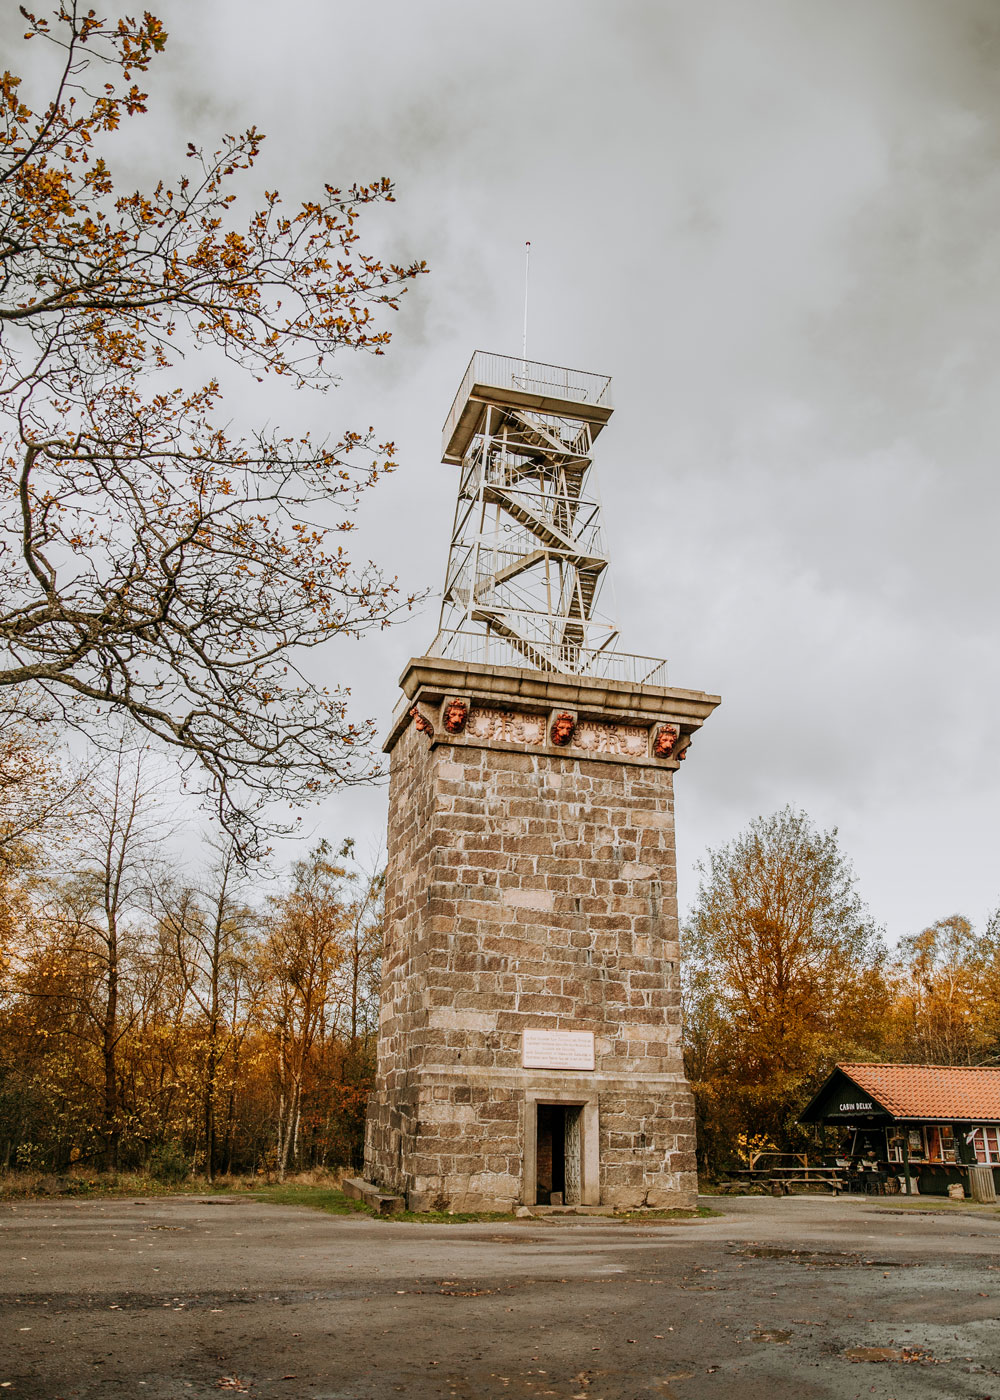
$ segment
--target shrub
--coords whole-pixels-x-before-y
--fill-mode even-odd
[[[157,1146],[150,1155],[148,1167],[149,1174],[154,1180],[166,1184],[176,1184],[184,1180],[189,1175],[190,1165],[179,1142],[173,1140]]]

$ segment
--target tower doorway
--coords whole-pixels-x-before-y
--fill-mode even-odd
[[[526,1090],[523,1105],[523,1174],[522,1199],[525,1204],[554,1204],[553,1198],[561,1195],[563,1205],[600,1205],[599,1116],[597,1093],[581,1094],[545,1088]]]
[[[536,1204],[581,1204],[582,1170],[582,1142],[581,1123],[582,1109],[580,1105],[537,1103],[536,1108],[537,1117],[536,1134]]]

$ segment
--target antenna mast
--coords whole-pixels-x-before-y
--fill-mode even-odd
[[[527,362],[528,303],[530,250],[530,240],[525,242],[525,280],[522,355],[523,362]]]

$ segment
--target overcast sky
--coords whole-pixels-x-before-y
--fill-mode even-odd
[[[520,352],[524,239],[532,240],[530,357],[613,375],[616,413],[596,452],[624,649],[670,658],[672,684],[721,693],[724,703],[702,732],[676,784],[681,905],[695,895],[694,861],[755,817],[790,802],[839,832],[871,909],[893,939],[958,910],[978,921],[1000,901],[997,589],[1000,278],[1000,9],[995,0],[603,0],[506,0],[506,4],[319,0],[163,0],[152,6],[171,31],[137,160],[159,175],[180,169],[184,145],[255,123],[267,132],[260,177],[290,197],[390,174],[398,201],[372,223],[372,241],[401,260],[426,257],[432,271],[408,296],[384,360],[344,359],[341,386],[326,399],[297,395],[264,407],[246,385],[230,398],[232,418],[252,425],[264,410],[294,426],[374,426],[398,445],[402,470],[370,498],[354,551],[380,560],[409,590],[441,587],[457,474],[440,463],[440,427],[473,349]],[[353,684],[359,712],[388,720],[405,660],[426,648],[436,631],[436,598],[404,626],[359,645],[329,648],[328,677]],[[345,793],[328,804],[314,829],[372,844],[384,827],[385,789]]]

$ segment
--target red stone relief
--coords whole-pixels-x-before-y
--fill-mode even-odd
[[[454,734],[462,731],[465,726],[469,711],[466,701],[455,698],[446,706],[444,714],[444,726],[447,732]]]
[[[434,732],[432,723],[420,712],[416,705],[409,712],[418,731],[432,737]]]
[[[576,719],[568,712],[561,712],[554,717],[550,732],[551,743],[556,746],[562,746],[568,744],[572,738],[576,727]]]
[[[653,743],[653,755],[658,758],[665,758],[671,755],[680,736],[678,727],[671,724],[665,724],[659,730]]]

